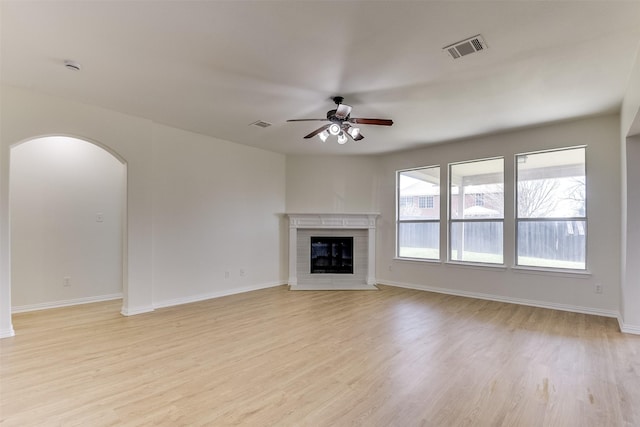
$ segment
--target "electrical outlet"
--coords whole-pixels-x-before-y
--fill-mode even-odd
[[[96,222],[104,222],[104,214],[100,212],[96,214]]]
[[[225,279],[229,279],[230,275],[229,271],[225,271],[224,276],[225,274]]]
[[[65,276],[63,279],[63,286],[66,287],[70,287],[70,276]]]
[[[598,294],[602,294],[603,292],[603,288],[601,284],[597,283],[596,283],[594,287],[594,292]]]
[[[246,276],[245,275],[245,271],[244,269],[240,269],[239,274],[242,277]]]

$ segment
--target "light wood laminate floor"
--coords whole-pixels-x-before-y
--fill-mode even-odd
[[[169,308],[128,318],[119,315],[120,301],[101,303],[14,315],[16,337],[0,340],[0,425],[5,426],[136,426],[140,425],[355,426],[640,426],[640,336],[621,334],[614,319],[381,286],[381,291],[290,292],[279,287]]]

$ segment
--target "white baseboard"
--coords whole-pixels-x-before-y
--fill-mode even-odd
[[[499,296],[481,293],[456,290],[452,289],[390,281],[382,281],[378,284],[451,295],[530,306],[614,318],[618,320],[620,330],[624,333],[640,335],[640,325],[625,324],[620,314],[616,311],[597,309],[586,307]],[[287,282],[271,282],[240,288],[231,289],[181,298],[156,302],[151,306],[122,309],[121,314],[128,316],[152,312],[154,309],[168,307],[202,301],[215,298],[285,285]],[[122,299],[122,293],[58,301],[12,307],[12,313],[18,313],[106,301]],[[0,330],[0,339],[14,336],[15,332],[12,328],[7,330]]]
[[[154,311],[154,310],[153,306],[148,306],[132,307],[134,308],[128,307],[124,307],[124,305],[120,313],[124,316],[132,316],[140,314],[149,313]]]
[[[15,336],[15,332],[13,328],[8,329],[2,330],[0,332],[0,339],[7,338]]]
[[[620,315],[617,311],[610,310],[596,309],[589,307],[578,306],[517,298],[506,297],[489,294],[471,292],[445,288],[388,281],[385,281],[378,284],[411,289],[472,298],[523,305],[528,306],[558,310],[586,314],[615,318],[619,319]]]
[[[632,334],[640,335],[640,325],[637,325],[625,324],[621,316],[619,314],[618,319],[618,321],[621,332],[625,333]]]
[[[292,285],[289,286],[289,290],[294,291],[337,291],[344,290],[342,291],[363,290],[372,290],[377,291],[379,290],[375,285],[359,284],[299,284],[294,286]]]
[[[153,307],[156,309],[191,303],[237,294],[263,289],[285,285],[287,282],[273,282],[269,283],[264,283],[240,288],[236,288],[185,297],[174,299],[154,302]]]
[[[48,302],[18,306],[12,306],[12,313],[18,313],[50,309],[70,306],[84,304],[114,300],[123,298],[122,293],[96,296],[73,299]]]

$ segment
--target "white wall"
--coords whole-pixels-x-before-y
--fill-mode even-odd
[[[0,128],[0,268],[0,337],[11,335],[10,307],[11,303],[9,241],[9,152],[12,145],[43,135],[69,135],[97,142],[127,162],[127,204],[123,314],[134,314],[153,310],[155,304],[186,301],[202,296],[234,292],[253,287],[277,283],[286,276],[282,255],[284,244],[279,230],[273,230],[275,217],[278,225],[285,207],[284,156],[187,133],[157,125],[147,120],[23,89],[2,86]],[[254,203],[235,192],[247,188],[250,182],[261,190],[253,194],[260,206],[255,209],[252,229],[255,239],[261,241],[255,250],[228,250],[225,266],[236,270],[247,265],[245,277],[238,279],[239,271],[230,271],[230,279],[219,284],[219,271],[202,267],[202,263],[211,261],[203,252],[210,245],[203,237],[195,236],[196,230],[209,236],[236,237],[238,229],[221,220],[247,217],[245,207]],[[177,188],[175,181],[188,182],[192,173],[207,181],[208,185],[200,185],[197,193],[185,195],[186,188]],[[188,162],[170,162],[169,157],[180,155],[183,143]],[[180,241],[182,235],[196,239],[196,247],[192,248]],[[200,213],[191,217],[184,216],[202,209],[196,201],[204,201],[206,214]],[[177,206],[193,202],[191,209],[176,212]],[[180,254],[171,248],[174,244],[182,250],[190,251]],[[197,262],[201,266],[194,273],[189,271]],[[173,280],[183,268],[184,272],[179,281]],[[225,174],[214,171],[223,164]],[[268,261],[274,261],[274,265],[266,266]],[[268,254],[264,255],[264,248],[269,248]],[[225,182],[220,181],[223,174]]]
[[[382,282],[486,295],[491,297],[578,308],[608,314],[619,310],[620,254],[620,124],[618,116],[598,117],[426,148],[384,157],[286,157],[229,143],[160,126],[146,120],[17,88],[2,87],[0,127],[0,293],[0,336],[7,336],[12,330],[10,319],[9,196],[9,148],[14,144],[43,135],[74,135],[99,142],[128,162],[127,197],[128,202],[126,254],[124,312],[130,314],[152,310],[154,306],[274,283],[284,278],[282,250],[287,230],[273,233],[273,219],[285,210],[289,212],[382,212],[378,233],[377,277]],[[516,152],[588,144],[588,165],[589,267],[593,275],[584,278],[549,274],[526,274],[509,270],[481,269],[393,260],[395,207],[395,169],[501,155],[510,159]],[[255,230],[263,241],[258,250],[269,248],[280,268],[270,268],[261,262],[263,253],[239,253],[237,245],[225,253],[224,268],[231,276],[220,284],[221,265],[216,265],[204,252],[211,249],[211,238],[237,236],[238,230],[214,221],[246,217],[248,200],[236,194],[234,190],[247,190],[247,183],[266,180]],[[507,218],[505,257],[508,266],[513,264],[512,221]],[[214,167],[223,167],[225,171],[246,171],[236,183],[231,175],[217,173]],[[243,277],[238,271],[245,264],[256,264],[258,271],[248,267]],[[595,282],[604,284],[604,294],[593,293]],[[179,186],[195,182],[197,189],[193,191]],[[227,180],[229,191],[218,181],[223,174]],[[277,169],[286,165],[286,179]],[[174,162],[180,155],[185,154],[186,161]],[[514,173],[506,170],[507,183]],[[196,250],[189,249],[190,242],[195,242]]]
[[[125,168],[121,162],[105,150],[91,143],[66,137],[44,137],[15,146],[11,151],[10,181],[11,237],[12,307],[16,310],[118,296],[122,291],[122,221],[124,196]],[[102,214],[102,222],[97,221],[97,213]],[[64,284],[64,277],[69,277],[68,286]]]
[[[619,270],[620,213],[619,176],[617,172],[620,168],[618,144],[619,132],[619,119],[616,115],[574,121],[479,138],[396,154],[385,158],[381,169],[383,185],[381,199],[382,220],[379,224],[378,282],[500,299],[612,315],[618,313],[620,275]],[[505,229],[504,259],[507,268],[482,268],[394,259],[395,227],[395,170],[439,164],[445,171],[449,163],[504,155],[505,161]],[[515,247],[514,224],[514,156],[518,153],[580,145],[587,145],[587,164],[588,268],[592,274],[587,276],[514,270]],[[604,294],[595,294],[594,287],[597,282],[604,286]],[[440,190],[446,194],[446,186]],[[446,238],[446,229],[441,236]]]
[[[9,209],[8,197],[9,151],[11,146],[40,136],[55,135],[66,135],[97,142],[127,163],[127,239],[124,246],[125,256],[123,287],[123,313],[133,314],[152,310],[151,221],[151,198],[149,189],[151,185],[151,165],[149,159],[152,152],[152,125],[150,121],[96,107],[74,102],[28,90],[2,85],[0,128],[0,149],[5,160],[0,173],[6,180],[0,189],[0,200],[3,209],[0,227],[8,227]],[[10,322],[10,271],[8,267],[2,271],[0,286],[3,298],[0,302],[0,320],[4,329]],[[9,265],[9,238],[0,243],[8,249],[2,253],[3,261]]]
[[[377,211],[381,213],[377,226],[377,279],[381,283],[462,294],[611,315],[617,314],[620,295],[620,242],[619,143],[619,116],[614,115],[586,119],[433,146],[426,148],[377,157],[329,157],[323,158],[287,157],[287,210],[291,212],[334,212]],[[505,261],[507,268],[482,268],[394,259],[395,243],[395,170],[439,164],[446,173],[447,163],[495,156],[505,156],[506,203],[505,220]],[[588,265],[591,275],[526,272],[510,269],[514,264],[513,162],[515,153],[579,145],[588,145],[587,153],[589,234],[588,239]],[[604,285],[603,295],[594,293],[595,282]]]
[[[640,334],[640,261],[640,243],[638,232],[640,225],[640,176],[637,166],[640,162],[640,50],[638,50],[621,111],[621,131],[622,183],[621,187],[622,197],[622,238],[621,242],[622,252],[621,257],[622,283],[620,312],[622,316],[622,327],[624,331]]]
[[[9,148],[5,149],[3,140],[2,121],[4,114],[4,103],[1,102],[5,95],[5,91],[4,87],[0,85],[0,145],[0,177],[0,338],[10,337],[14,335],[14,331],[11,320],[11,297],[10,274],[10,243],[9,220]]]
[[[281,267],[280,223],[285,201],[285,156],[158,125],[154,125],[153,182],[153,257],[154,305],[159,306],[226,293],[230,290],[249,289],[284,284],[284,271]]]
[[[636,53],[635,62],[629,79],[629,83],[623,101],[621,112],[621,131],[623,137],[640,134],[640,46]]]
[[[287,212],[294,213],[354,213],[377,212],[379,208],[380,183],[378,179],[377,172],[379,157],[353,156],[287,156],[287,178],[286,182],[287,198]]]
[[[623,330],[627,329],[630,332],[640,333],[640,215],[637,214],[640,210],[640,170],[637,166],[640,161],[640,136],[627,137],[624,145],[627,165],[625,177],[626,184],[623,195],[626,199],[623,228],[624,238],[622,242],[623,260],[622,277],[622,298],[621,311],[623,322]]]

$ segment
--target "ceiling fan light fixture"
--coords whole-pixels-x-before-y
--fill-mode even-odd
[[[347,132],[348,132],[351,137],[355,139],[360,133],[360,129],[356,127],[350,127]]]
[[[389,119],[351,117],[351,113],[352,107],[342,103],[343,98],[336,95],[333,99],[338,108],[328,111],[325,118],[290,119],[286,122],[300,122],[321,121],[330,123],[325,124],[304,136],[304,140],[318,136],[324,143],[329,137],[329,135],[335,136],[338,143],[342,145],[346,143],[349,136],[354,141],[360,141],[365,138],[360,132],[360,128],[351,125],[366,125],[389,126],[393,126],[393,120]]]
[[[329,134],[327,130],[324,131],[317,135],[322,140],[320,141],[324,142],[328,139],[329,135]]]

